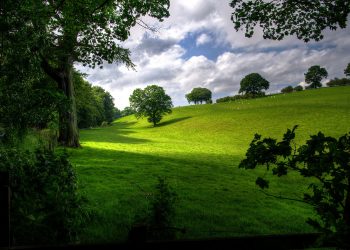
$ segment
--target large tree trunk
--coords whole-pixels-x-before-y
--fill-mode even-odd
[[[77,123],[77,116],[75,99],[74,88],[72,77],[72,65],[68,63],[63,69],[61,73],[61,79],[58,86],[65,94],[69,102],[68,109],[60,112],[59,117],[59,136],[58,140],[60,144],[70,147],[80,147],[79,140],[79,133]]]
[[[47,74],[58,83],[58,88],[62,90],[67,97],[68,105],[67,109],[59,111],[59,133],[58,142],[62,145],[70,147],[80,147],[79,138],[79,133],[77,123],[77,117],[75,100],[73,80],[72,77],[72,69],[73,71],[72,61],[68,59],[64,61],[63,65],[59,69],[55,69],[49,65],[45,58],[42,63],[42,67]]]

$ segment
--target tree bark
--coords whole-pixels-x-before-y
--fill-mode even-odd
[[[68,105],[67,109],[59,111],[59,133],[58,142],[62,145],[70,147],[80,147],[79,138],[79,133],[77,123],[76,103],[75,102],[74,88],[72,76],[72,72],[73,68],[72,64],[72,60],[67,59],[59,69],[55,69],[51,67],[45,59],[43,59],[42,66],[44,70],[51,78],[57,82],[59,90],[60,88],[67,97]]]

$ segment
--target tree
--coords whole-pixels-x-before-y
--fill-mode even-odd
[[[109,63],[116,62],[123,63],[129,67],[133,67],[129,50],[122,47],[117,41],[125,41],[130,33],[130,29],[138,23],[145,26],[139,19],[142,16],[149,15],[162,21],[164,17],[168,17],[169,0],[147,1],[126,1],[106,0],[92,1],[84,0],[80,1],[66,0],[38,1],[16,1],[4,0],[3,6],[5,6],[4,33],[3,39],[5,44],[10,44],[10,41],[16,41],[17,47],[31,52],[33,60],[37,60],[46,74],[52,78],[67,97],[70,107],[59,114],[60,126],[59,141],[66,146],[78,147],[79,145],[74,87],[72,76],[73,63],[77,62],[93,67],[100,65],[105,61]]]
[[[261,74],[255,73],[251,73],[243,78],[240,83],[240,88],[239,93],[243,93],[248,94],[257,95],[261,94],[263,89],[267,90],[269,87],[269,82],[260,75]]]
[[[346,28],[348,15],[350,12],[350,2],[338,0],[314,0],[310,1],[292,0],[268,0],[264,1],[260,0],[232,0],[230,6],[234,9],[231,18],[236,30],[244,29],[246,37],[252,37],[254,33],[254,29],[258,24],[262,29],[264,39],[282,40],[285,36],[296,35],[297,38],[306,42],[313,40],[319,41],[324,38],[322,32],[326,29],[336,30],[338,28]]]
[[[326,78],[328,75],[328,73],[325,68],[322,68],[318,65],[314,65],[308,69],[308,72],[304,74],[305,76],[305,81],[307,84],[311,84],[307,87],[311,88],[315,88],[322,87],[322,86],[321,82],[322,78]]]
[[[246,154],[246,158],[241,161],[239,167],[247,169],[254,169],[260,166],[266,166],[267,170],[271,169],[273,174],[280,177],[288,174],[288,172],[295,171],[299,173],[304,177],[312,179],[313,183],[309,185],[310,192],[304,194],[304,199],[299,201],[312,205],[319,216],[319,220],[309,219],[306,221],[317,229],[329,234],[339,240],[339,246],[349,249],[350,229],[350,133],[346,134],[338,139],[327,136],[320,132],[316,135],[312,135],[308,141],[297,149],[293,141],[295,137],[296,125],[292,130],[288,129],[281,141],[270,138],[261,138],[261,135],[255,134],[254,138],[250,144]],[[256,183],[261,189],[268,188],[269,182],[265,179],[258,177]],[[289,199],[288,197],[277,196],[280,198]]]
[[[350,63],[349,63],[344,71],[344,74],[348,77],[350,78]]]
[[[196,104],[200,102],[202,104],[203,101],[207,103],[211,103],[212,93],[209,89],[205,88],[198,87],[196,88],[195,88],[189,93],[185,95],[185,96],[189,103],[192,102],[193,102]]]
[[[109,92],[98,86],[93,87],[90,83],[83,78],[84,75],[78,72],[74,71],[73,74],[73,78],[75,86],[75,94],[77,113],[78,128],[85,128],[97,126],[100,126],[103,121],[110,123],[115,119],[115,115],[116,109],[114,106],[113,98]]]
[[[121,112],[121,116],[126,116],[130,115],[135,114],[135,110],[134,110],[130,107],[125,107]]]
[[[281,90],[281,93],[290,93],[294,91],[292,90],[294,90],[292,86],[288,86],[284,88]]]
[[[135,115],[137,118],[144,117],[148,117],[148,121],[152,123],[155,127],[157,123],[159,123],[162,118],[164,114],[173,112],[171,109],[173,106],[170,96],[166,95],[164,90],[162,87],[155,85],[149,85],[144,90],[140,89],[135,89],[129,99],[131,107],[135,111]]]

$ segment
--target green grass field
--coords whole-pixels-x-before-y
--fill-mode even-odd
[[[136,120],[134,116],[125,117],[114,122],[112,126],[81,131],[82,149],[70,150],[71,159],[77,170],[82,190],[90,201],[91,205],[97,212],[94,222],[86,228],[82,240],[86,242],[99,242],[122,241],[126,239],[129,228],[135,220],[136,215],[143,216],[149,208],[149,201],[159,176],[166,177],[169,183],[177,192],[179,199],[176,207],[177,215],[174,219],[176,227],[185,227],[187,232],[178,236],[182,238],[203,238],[263,234],[313,232],[312,228],[305,223],[306,218],[314,215],[311,207],[302,203],[273,198],[262,194],[255,184],[255,177],[265,175],[265,170],[244,170],[237,167],[255,133],[276,138],[281,138],[286,129],[298,124],[296,143],[305,143],[309,135],[321,131],[328,135],[337,137],[350,131],[350,86],[304,91],[290,94],[276,95],[265,98],[227,103],[190,106],[174,108],[172,114],[165,117],[155,129],[144,119]],[[271,176],[269,192],[295,198],[301,198],[310,180],[303,179],[294,172],[285,177],[279,178]]]

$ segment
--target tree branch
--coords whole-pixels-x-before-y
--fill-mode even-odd
[[[58,83],[61,79],[61,78],[57,70],[50,65],[49,64],[47,60],[42,56],[41,57],[41,66],[42,68],[45,72],[47,74],[54,80]]]

